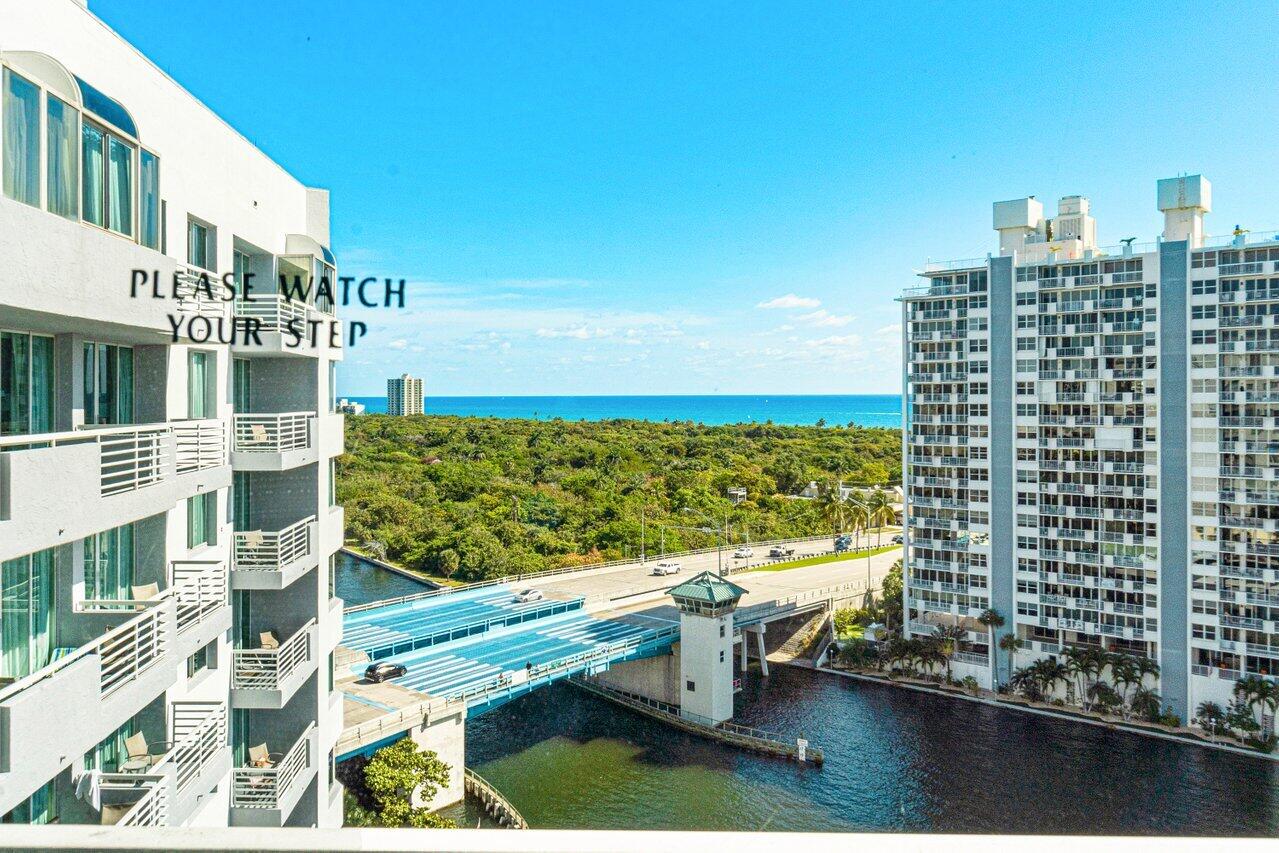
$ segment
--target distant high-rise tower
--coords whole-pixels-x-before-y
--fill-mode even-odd
[[[957,677],[972,675],[982,685],[1007,684],[1013,668],[1078,647],[1126,653],[1159,665],[1147,682],[1183,721],[1205,700],[1229,706],[1237,680],[1279,670],[1279,426],[1278,235],[1236,232],[1218,240],[1203,236],[1203,217],[1212,207],[1209,181],[1196,175],[1158,181],[1158,208],[1166,217],[1158,244],[1099,249],[1086,198],[1067,196],[1051,221],[1033,197],[994,204],[1001,252],[984,260],[931,265],[903,300],[907,356],[904,460],[906,501],[905,629],[913,637],[954,626],[964,631],[951,660]],[[991,631],[988,607],[1004,617]],[[998,645],[1002,635],[1015,636],[1015,648]],[[1262,728],[1275,730],[1271,713]]]
[[[387,383],[387,391],[388,403],[387,410],[389,415],[411,415],[424,414],[423,379],[411,377],[407,373],[398,378],[389,379]]]

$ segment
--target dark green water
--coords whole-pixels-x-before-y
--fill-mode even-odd
[[[655,722],[563,685],[544,690],[467,722],[468,763],[503,792],[535,828],[670,829],[1244,835],[1279,835],[1279,767],[1274,763],[844,679],[778,667],[767,681],[752,677],[740,697],[740,721],[785,732],[802,732],[827,755],[822,770],[744,753],[668,729]],[[470,807],[450,813],[464,825],[475,826],[476,812]]]
[[[681,733],[562,684],[554,686],[467,721],[467,763],[504,793],[535,828],[787,830],[1224,835],[1279,836],[1279,763],[805,671],[776,666],[769,680],[750,675],[738,700],[737,721],[788,734],[802,732],[826,753],[822,770],[745,753]],[[421,584],[343,559],[339,562],[338,593],[351,604],[421,591]],[[475,826],[478,814],[470,804],[447,813],[466,826]]]

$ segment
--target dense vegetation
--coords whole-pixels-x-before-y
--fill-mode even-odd
[[[830,502],[789,499],[810,482],[875,485],[900,482],[900,433],[880,428],[797,427],[756,424],[722,426],[634,421],[577,422],[432,416],[397,417],[366,415],[347,418],[347,453],[339,459],[338,499],[346,508],[348,539],[405,565],[430,574],[471,580],[638,555],[641,544],[641,513],[647,553],[713,546],[726,521],[733,542],[830,532]],[[735,505],[726,494],[730,487],[746,488],[746,499]]]

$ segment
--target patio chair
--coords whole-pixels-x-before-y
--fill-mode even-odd
[[[255,423],[249,425],[250,434],[246,440],[242,443],[247,446],[269,444],[269,437],[265,424]]]
[[[138,732],[125,740],[126,761],[121,764],[120,772],[126,773],[140,773],[148,770],[160,761],[172,747],[171,742],[163,742],[153,745],[149,745],[144,733]]]
[[[246,550],[255,551],[261,548],[264,542],[264,532],[261,530],[254,530],[250,531],[243,531],[238,534],[242,537],[242,545]]]
[[[130,587],[131,595],[131,599],[136,602],[143,602],[154,599],[159,596],[160,591],[157,583],[150,583],[141,585],[134,585]]]
[[[100,824],[104,826],[114,826],[127,814],[134,804],[130,803],[121,803],[117,804],[103,804],[101,808],[100,819]]]
[[[260,633],[260,648],[264,650],[275,650],[280,648],[280,643],[272,631],[265,631]]]
[[[248,766],[256,768],[269,769],[275,767],[284,756],[279,753],[274,753],[270,752],[266,742],[249,748],[248,753]]]

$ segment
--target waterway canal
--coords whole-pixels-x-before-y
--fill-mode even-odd
[[[467,722],[468,764],[500,789],[535,828],[784,830],[1248,835],[1279,836],[1279,766],[1271,762],[806,671],[775,667],[769,680],[749,676],[739,698],[739,720],[762,728],[804,735],[825,750],[826,766],[818,769],[745,753],[675,731],[563,684],[545,689]],[[380,574],[353,569],[339,576],[339,594],[351,601],[370,600],[370,590],[343,587],[356,582],[379,585],[372,599],[405,593],[399,582],[369,578]],[[450,811],[464,826],[477,824],[473,806]],[[381,593],[384,581],[397,591]]]

